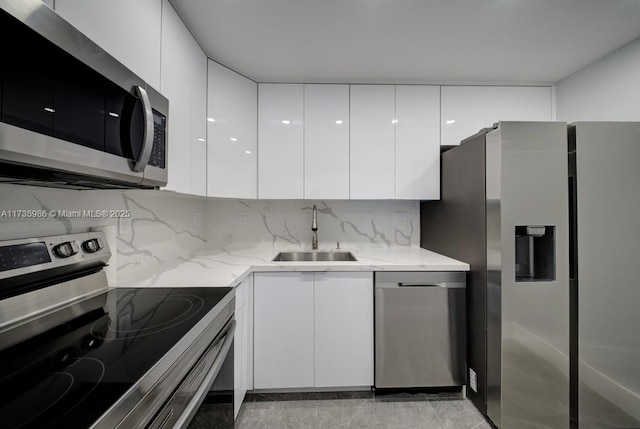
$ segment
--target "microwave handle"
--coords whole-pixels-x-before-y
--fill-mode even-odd
[[[132,168],[134,172],[143,172],[147,165],[151,155],[154,137],[154,127],[152,107],[146,90],[140,86],[135,86],[134,88],[137,95],[141,101],[143,106],[144,114],[143,144],[139,158]]]

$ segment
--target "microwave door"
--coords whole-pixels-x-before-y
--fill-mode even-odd
[[[50,65],[59,63],[58,52],[49,48],[49,43],[43,40],[31,31],[26,30],[22,24],[8,16],[4,11],[0,10],[0,37],[4,40],[0,62],[0,82],[2,86],[2,104],[0,108],[2,122],[50,136],[53,136],[54,117],[54,76]]]
[[[54,136],[60,139],[68,141],[103,152],[105,147],[105,88],[104,83],[95,72],[82,63],[68,61],[58,72],[55,85],[54,98]]]
[[[144,177],[142,185],[155,187],[160,186],[165,186],[168,178],[167,143],[167,118],[169,111],[169,101],[153,88],[148,86],[146,92],[150,101],[153,106],[152,113],[152,139],[151,150],[147,164],[144,170]]]
[[[143,107],[141,100],[132,93],[123,89],[117,85],[113,84],[107,89],[105,124],[105,151],[120,157],[127,158],[131,167],[138,160],[142,148],[145,128]]]

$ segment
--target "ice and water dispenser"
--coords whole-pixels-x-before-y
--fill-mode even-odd
[[[554,281],[556,278],[556,272],[555,231],[555,226],[515,226],[515,270],[516,282]]]

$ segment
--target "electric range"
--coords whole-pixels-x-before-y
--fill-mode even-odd
[[[100,232],[0,243],[0,404],[0,420],[4,428],[45,428],[186,427],[209,390],[227,357],[233,341],[234,294],[230,288],[106,288],[106,275],[103,268],[110,254]],[[232,385],[218,393],[225,398],[233,424]],[[229,421],[228,411],[223,419]]]

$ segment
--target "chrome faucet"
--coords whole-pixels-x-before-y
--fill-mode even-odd
[[[317,232],[318,228],[317,219],[317,210],[316,205],[313,205],[313,218],[311,227],[312,233],[312,250],[318,250],[318,239]]]

